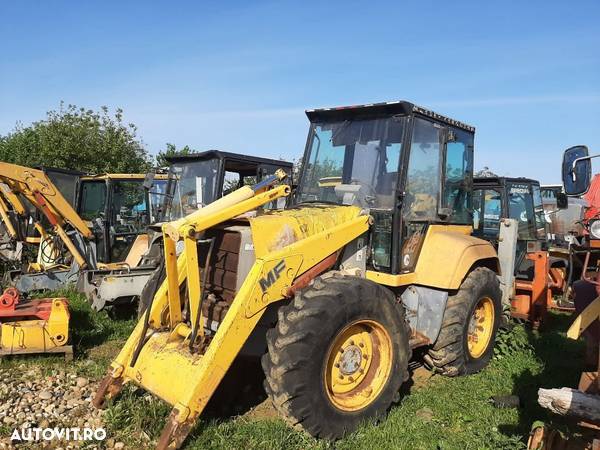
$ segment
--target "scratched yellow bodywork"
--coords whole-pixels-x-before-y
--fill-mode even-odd
[[[258,216],[250,219],[255,255],[260,257],[287,245],[328,229],[338,224],[356,218],[360,213],[360,208],[349,206],[310,206],[312,207],[295,208]]]
[[[51,302],[51,310],[48,320],[25,320],[10,322],[3,322],[0,326],[0,350],[4,353],[43,352],[58,347],[63,346],[68,342],[69,328],[69,314],[66,299],[62,298],[49,299]]]
[[[479,260],[497,261],[497,255],[493,247],[486,241],[471,236],[472,228],[468,226],[450,225],[429,225],[418,258],[416,266],[413,272],[393,275],[385,273],[367,270],[366,278],[381,284],[394,287],[415,284],[442,289],[453,290],[458,289],[464,278]]]

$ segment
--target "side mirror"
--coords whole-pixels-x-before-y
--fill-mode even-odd
[[[143,188],[149,191],[153,186],[154,182],[155,174],[155,172],[148,172],[145,176],[143,183]]]
[[[563,157],[562,170],[562,176],[564,191],[567,196],[578,196],[584,194],[588,190],[591,179],[591,162],[588,156],[588,150],[586,146],[575,146],[565,150]]]
[[[568,197],[565,193],[561,192],[557,192],[559,193],[556,193],[556,197],[557,209],[562,210],[567,209],[568,207]]]

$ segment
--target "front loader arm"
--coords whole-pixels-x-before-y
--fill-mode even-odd
[[[296,280],[300,284],[300,277],[322,261],[341,250],[345,245],[369,229],[370,215],[359,216],[257,258],[214,335],[202,352],[189,341],[195,336],[193,314],[190,326],[180,320],[182,302],[180,296],[182,282],[187,281],[189,311],[200,313],[201,287],[197,260],[195,240],[198,233],[237,215],[273,200],[274,195],[267,194],[283,187],[287,196],[289,188],[281,186],[237,203],[223,202],[224,208],[215,208],[208,214],[199,214],[191,220],[178,222],[178,228],[165,226],[165,243],[175,236],[184,240],[184,250],[177,259],[170,244],[165,245],[165,263],[167,278],[157,292],[148,314],[148,323],[141,319],[118,356],[113,362],[94,399],[95,406],[101,406],[106,398],[115,397],[125,383],[132,382],[148,390],[173,406],[172,413],[163,431],[157,448],[176,448],[182,443],[190,429],[201,414],[226,373],[269,305],[286,298],[293,291]],[[199,323],[202,328],[206,319],[200,317]]]
[[[350,221],[292,244],[255,261],[247,277],[204,354],[200,355],[189,352],[187,342],[177,333],[162,333],[152,331],[134,366],[129,366],[130,359],[141,336],[143,324],[138,324],[111,368],[111,384],[119,386],[131,381],[153,393],[174,407],[168,422],[163,430],[158,448],[167,448],[180,446],[191,427],[201,414],[229,368],[261,318],[267,306],[283,299],[298,277],[332,254],[343,248],[347,243],[366,232],[369,227],[369,216],[360,216]],[[271,272],[280,274],[266,290],[261,280],[268,279]],[[162,309],[164,304],[157,303],[153,308]],[[109,388],[108,392],[114,395],[118,392]],[[168,299],[161,298],[163,303]]]

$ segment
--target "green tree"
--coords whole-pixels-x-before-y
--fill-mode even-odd
[[[42,165],[94,173],[124,173],[145,172],[152,166],[152,160],[137,133],[136,125],[123,122],[123,110],[117,108],[112,115],[107,107],[101,107],[99,112],[71,105],[66,106],[61,102],[59,110],[48,111],[45,119],[26,126],[18,123],[13,131],[7,135],[0,137],[0,160],[31,167]]]
[[[157,167],[164,167],[170,165],[167,161],[167,157],[179,155],[189,155],[195,152],[187,145],[182,148],[177,149],[176,145],[167,142],[165,151],[161,150],[159,151],[156,157]]]

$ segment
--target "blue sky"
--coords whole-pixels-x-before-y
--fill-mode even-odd
[[[486,166],[503,175],[534,177],[546,183],[559,181],[562,149],[582,142],[600,153],[600,1],[441,2],[431,1],[409,2],[348,1],[338,2],[157,2],[7,1],[0,3],[0,134],[8,133],[18,120],[26,124],[44,117],[45,111],[59,107],[59,101],[94,108],[104,105],[124,108],[126,120],[135,123],[149,151],[154,154],[168,142],[201,150],[212,148],[293,159],[303,152],[308,124],[303,111],[308,108],[406,99],[476,126],[475,168]]]

